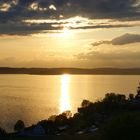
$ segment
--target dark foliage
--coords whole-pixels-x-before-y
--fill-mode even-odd
[[[25,128],[25,125],[23,121],[22,120],[18,120],[15,125],[14,128],[15,131],[19,132]]]
[[[7,140],[8,136],[7,132],[3,129],[1,127],[0,130],[0,140],[2,139],[3,140]]]
[[[131,112],[127,113],[117,116],[119,117],[114,117],[112,120],[103,127],[100,134],[101,134],[101,140],[136,140],[140,139],[140,132],[139,134],[140,128],[140,113],[138,112],[129,113]]]

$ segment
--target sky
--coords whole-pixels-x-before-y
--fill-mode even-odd
[[[89,68],[106,67],[131,68],[140,67],[140,0],[0,0],[0,67],[41,67],[45,68],[50,67],[66,67]]]

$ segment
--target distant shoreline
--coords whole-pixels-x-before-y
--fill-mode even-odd
[[[73,68],[16,68],[4,67],[0,67],[0,74],[22,74],[39,75],[60,75],[65,74],[82,75],[140,75],[140,68],[95,68],[91,69]]]

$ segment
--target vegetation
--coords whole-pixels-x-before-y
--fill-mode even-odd
[[[1,128],[0,129],[0,139],[4,139],[3,140],[7,139],[7,134],[5,130]]]
[[[22,120],[18,120],[15,125],[14,128],[14,130],[18,132],[22,131],[25,127],[25,125],[23,121]]]
[[[101,132],[100,131],[101,136],[100,140],[136,140],[140,139],[140,132],[139,134],[140,126],[140,112],[132,112],[134,113],[127,112],[129,113],[125,113],[114,118],[108,123],[103,126]]]

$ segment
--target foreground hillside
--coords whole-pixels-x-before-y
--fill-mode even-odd
[[[52,116],[48,119],[39,121],[38,123],[26,128],[22,120],[18,120],[14,127],[15,133],[10,133],[9,135],[6,131],[1,128],[0,131],[0,138],[4,140],[25,140],[23,139],[30,140],[35,140],[39,139],[44,140],[46,139],[51,140],[64,140],[64,139],[68,140],[72,139],[75,140],[79,139],[84,140],[96,139],[94,140],[140,140],[140,134],[139,132],[140,128],[140,86],[139,86],[136,94],[131,94],[126,99],[126,95],[111,93],[106,94],[104,98],[101,100],[93,103],[87,100],[83,100],[79,109],[78,107],[78,112],[72,116],[71,112],[67,111],[61,114],[54,116]]]

